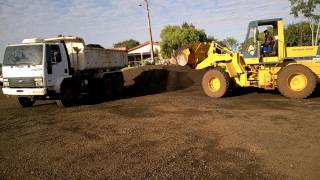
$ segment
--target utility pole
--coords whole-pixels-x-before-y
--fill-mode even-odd
[[[148,0],[144,0],[145,2],[147,14],[148,25],[148,29],[150,38],[150,52],[151,56],[152,64],[155,64],[154,58],[153,43],[152,32],[151,25],[150,14],[149,9],[149,5]]]

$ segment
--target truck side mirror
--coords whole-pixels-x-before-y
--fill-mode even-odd
[[[62,61],[61,56],[62,55],[58,52],[55,52],[53,53],[52,64],[56,64],[61,62]]]

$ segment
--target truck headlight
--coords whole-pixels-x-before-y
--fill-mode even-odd
[[[43,79],[41,78],[34,78],[35,83],[36,87],[42,87],[43,85]]]
[[[10,85],[8,81],[3,81],[3,87],[9,87],[9,85]]]

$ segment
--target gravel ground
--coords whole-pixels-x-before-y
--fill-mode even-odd
[[[0,179],[189,179],[320,179],[320,100],[319,96],[304,100],[293,100],[284,98],[276,92],[260,91],[253,89],[238,90],[229,97],[218,99],[211,99],[204,95],[199,84],[203,72],[196,72],[186,68],[172,67],[166,68],[153,66],[129,70],[124,73],[128,86],[123,95],[107,102],[85,102],[76,107],[60,109],[51,101],[38,102],[35,107],[23,109],[17,106],[15,99],[0,95]]]

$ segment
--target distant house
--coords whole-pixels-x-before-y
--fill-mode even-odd
[[[146,60],[151,57],[150,50],[151,49],[150,42],[144,42],[146,43],[140,44],[141,45],[135,47],[128,50],[128,58],[130,66],[133,66],[140,65]],[[153,46],[155,57],[159,56],[160,52],[160,43],[158,42],[153,42]]]

